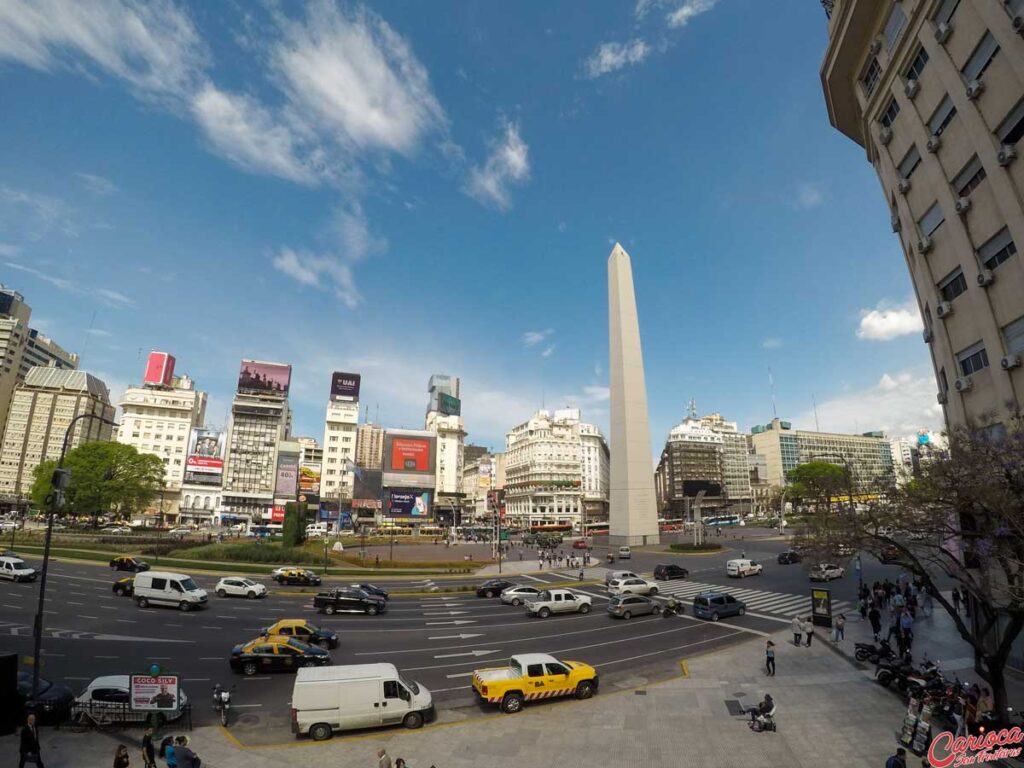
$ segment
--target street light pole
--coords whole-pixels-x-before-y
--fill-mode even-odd
[[[84,413],[76,416],[70,421],[65,432],[57,465],[51,480],[52,491],[48,499],[49,507],[40,580],[40,585],[37,612],[34,619],[33,630],[34,647],[32,695],[35,699],[39,691],[43,621],[45,606],[45,595],[53,527],[55,516],[62,502],[62,494],[67,485],[68,476],[63,467],[69,441],[73,428],[78,421],[85,419],[94,419],[116,428],[120,426],[116,422],[93,413]]]

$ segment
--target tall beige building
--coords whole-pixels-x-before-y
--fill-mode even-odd
[[[384,428],[371,423],[359,424],[356,431],[356,464],[362,469],[381,470],[383,459]]]
[[[1017,244],[1024,238],[1024,147],[1018,147],[1024,127],[1024,0],[904,0],[897,2],[870,0],[836,0],[822,3],[829,15],[829,43],[820,72],[830,119],[836,128],[863,147],[880,180],[913,282],[938,384],[937,398],[951,427],[1001,420],[1021,408],[1024,387],[1024,269]]]
[[[352,499],[354,477],[350,467],[353,462],[357,463],[357,450],[360,428],[358,424],[359,412],[358,401],[332,400],[327,404],[323,448],[323,457],[321,481],[321,498],[328,500]],[[380,468],[379,447],[376,468]],[[379,445],[382,447],[382,431]]]
[[[17,386],[12,396],[9,415],[0,447],[0,496],[19,497],[27,495],[32,488],[34,470],[41,462],[59,459],[65,434],[72,420],[78,415],[90,413],[112,421],[115,415],[107,386],[98,378],[85,372],[36,367],[28,372],[24,382]],[[82,419],[73,429],[68,445],[68,450],[90,442],[111,440],[113,427],[96,419]]]

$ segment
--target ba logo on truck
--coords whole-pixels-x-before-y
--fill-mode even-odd
[[[928,751],[928,762],[934,768],[955,768],[959,766],[980,765],[993,760],[1019,757],[1022,751],[1020,744],[1024,739],[1024,733],[1019,726],[980,734],[976,736],[963,736],[957,737],[950,731],[941,732],[933,740]]]

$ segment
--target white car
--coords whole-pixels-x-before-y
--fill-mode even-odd
[[[0,557],[0,578],[8,579],[16,582],[28,582],[35,581],[38,575],[37,571],[26,564],[23,560],[15,556],[9,555]]]
[[[122,722],[144,722],[152,712],[148,710],[136,710],[129,706],[130,686],[130,675],[112,675],[95,678],[75,700],[72,705],[72,719],[88,723],[91,719],[99,723]],[[177,708],[160,706],[157,716],[168,722],[179,718],[188,703],[188,698],[184,691],[179,689]]]
[[[18,522],[14,520],[5,520],[0,522],[0,532],[8,532],[20,529],[20,526]]]
[[[101,529],[100,533],[110,535],[120,535],[129,534],[132,532],[131,528],[124,526],[112,526]]]
[[[592,603],[592,598],[586,595],[578,594],[566,589],[550,589],[542,592],[536,597],[526,601],[525,605],[528,613],[542,618],[546,618],[553,613],[562,613],[575,612],[586,614],[591,611]]]
[[[834,564],[820,564],[810,571],[810,581],[829,581],[836,579],[843,578],[845,574],[845,569]]]
[[[189,535],[193,532],[191,528],[185,527],[180,527],[169,530],[167,535],[178,537],[184,537]]]
[[[286,566],[282,566],[275,569],[271,572],[272,578],[277,579],[282,576],[285,572],[289,571],[298,570],[305,570],[299,566],[287,565]]]
[[[540,590],[534,587],[517,585],[509,587],[501,592],[500,599],[503,604],[509,604],[517,607],[529,600],[534,599],[540,594]]]
[[[659,589],[657,583],[638,577],[630,578],[616,579],[611,581],[608,586],[608,592],[613,595],[627,594],[650,595],[654,595],[658,593]]]
[[[215,593],[220,597],[235,596],[253,599],[267,596],[267,590],[266,586],[247,578],[239,577],[224,577],[218,582],[215,589]]]
[[[730,577],[737,577],[742,578],[751,575],[758,575],[762,573],[763,569],[763,565],[755,561],[747,559],[733,559],[726,562],[726,575]]]

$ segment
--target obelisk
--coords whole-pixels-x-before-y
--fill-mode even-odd
[[[644,369],[630,256],[617,242],[608,259],[609,319],[609,361],[611,418],[610,451],[611,455],[609,525],[610,542],[614,544],[638,545],[659,543],[659,534]]]

